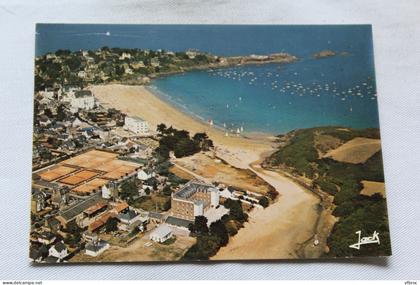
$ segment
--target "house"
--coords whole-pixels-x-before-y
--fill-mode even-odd
[[[101,200],[101,196],[96,194],[88,198],[79,202],[68,208],[64,210],[60,211],[58,216],[56,216],[56,219],[60,221],[61,225],[64,226],[71,221],[74,220],[80,225],[84,217],[84,211],[97,203]]]
[[[164,220],[164,216],[160,213],[151,211],[150,213],[149,211],[149,218],[150,222],[154,223],[155,224],[159,224],[163,222]]]
[[[135,69],[137,69],[144,68],[145,66],[143,61],[137,61],[139,62],[135,62],[130,65]]]
[[[33,192],[31,202],[31,210],[33,213],[37,213],[45,209],[46,205],[47,196],[45,192],[42,191],[37,189],[33,189]]]
[[[150,235],[150,239],[156,242],[162,243],[169,239],[173,237],[173,235],[172,231],[168,225],[162,224],[163,225],[159,225]]]
[[[54,188],[52,192],[51,200],[51,204],[56,207],[59,208],[63,205],[65,205],[68,203],[69,197],[69,190],[67,187],[63,187],[61,188]]]
[[[96,241],[87,243],[85,247],[85,254],[91,256],[95,257],[100,255],[101,254],[110,247],[109,243],[108,243],[105,241],[99,240],[101,241]]]
[[[131,59],[131,54],[124,52],[123,52],[119,58],[119,60]]]
[[[137,228],[143,231],[145,226],[149,220],[149,218],[145,215],[138,213],[132,209],[128,209],[128,210],[121,213],[117,216],[117,217],[120,222],[118,226],[119,229],[125,231],[131,231]]]
[[[82,236],[83,240],[86,242],[94,243],[98,241],[98,235],[96,233],[84,232]]]
[[[45,90],[43,91],[39,91],[40,96],[43,96],[41,97],[49,100],[53,100],[54,98],[54,88],[45,88]]]
[[[41,246],[31,245],[30,250],[30,260],[34,262],[41,262],[43,258],[47,257],[48,255],[48,248],[44,245]]]
[[[198,54],[199,53],[195,50],[189,50],[186,52],[186,56],[187,55],[189,59],[194,59]]]
[[[87,73],[83,70],[81,72],[80,70],[77,74],[78,77],[81,78],[86,78],[87,77]]]
[[[160,65],[159,59],[155,57],[156,58],[152,58],[150,62],[151,66],[155,67],[159,67]]]
[[[67,247],[62,241],[61,241],[57,243],[49,249],[49,256],[55,257],[56,258],[60,260],[62,260],[69,255]]]
[[[140,170],[139,170],[137,174],[137,178],[143,181],[145,181],[153,177],[155,177],[155,173],[151,170],[147,169],[142,169]]]
[[[128,66],[127,66],[125,67],[124,68],[124,73],[127,74],[133,74],[133,70]]]
[[[238,198],[235,198],[235,197],[231,191],[229,191],[227,187],[225,188],[221,191],[219,192],[219,196],[224,198],[227,199],[232,199],[236,200]]]
[[[135,117],[126,116],[124,122],[124,129],[132,132],[139,135],[148,135],[149,133],[149,127],[148,122],[138,117],[134,116]]]
[[[53,232],[57,232],[60,228],[61,225],[59,221],[54,217],[49,217],[51,218],[45,219],[44,225],[48,228]]]
[[[73,96],[70,101],[71,108],[70,108],[73,113],[77,112],[79,110],[77,109],[89,110],[93,109],[95,106],[95,99],[91,91],[89,90],[79,90],[75,91]]]
[[[43,232],[39,234],[38,238],[38,242],[39,242],[46,245],[52,244],[56,239],[56,236],[51,232]]]
[[[40,126],[44,126],[45,127],[51,124],[51,122],[49,118],[45,115],[41,115],[39,118],[39,122]]]
[[[101,189],[102,194],[102,198],[107,199],[109,199],[113,197],[117,197],[118,195],[118,188],[117,190],[115,186],[113,186],[113,184],[112,182],[108,184],[110,185],[103,185]]]

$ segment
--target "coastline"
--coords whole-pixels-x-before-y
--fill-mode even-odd
[[[224,157],[231,164],[239,168],[248,168],[249,164],[259,159],[261,153],[269,152],[274,150],[275,142],[275,137],[267,134],[247,134],[246,137],[236,136],[230,136],[226,137],[224,132],[220,129],[205,123],[189,114],[180,110],[153,93],[144,86],[125,85],[117,84],[101,85],[90,86],[90,88],[99,102],[105,106],[118,109],[131,116],[138,116],[149,122],[149,129],[155,131],[158,124],[163,123],[178,129],[184,129],[188,131],[192,134],[199,132],[206,132],[217,147],[216,151],[218,155]]]
[[[143,86],[130,86],[114,84],[112,85],[90,86],[98,101],[105,106],[116,108],[132,116],[139,116],[148,121],[151,129],[155,129],[157,124],[161,123],[181,129],[185,129],[191,133],[200,132],[206,132],[213,141],[216,147],[216,155],[235,167],[250,170],[274,187],[279,193],[279,199],[265,209],[255,209],[249,213],[249,220],[241,230],[229,241],[228,245],[220,249],[218,253],[212,259],[217,260],[248,259],[264,257],[268,259],[299,258],[297,253],[302,243],[313,236],[313,230],[316,226],[319,214],[316,209],[320,201],[314,194],[285,176],[273,171],[263,169],[259,164],[263,157],[275,150],[273,137],[265,136],[240,137],[232,136],[226,137],[223,131],[219,129],[206,124],[199,120],[179,110],[174,106],[163,100]],[[250,243],[254,245],[249,249]]]

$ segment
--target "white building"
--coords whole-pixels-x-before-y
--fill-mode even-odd
[[[102,198],[106,199],[110,199],[112,195],[111,190],[110,188],[105,185],[103,185],[101,189],[102,191]]]
[[[137,178],[143,181],[145,181],[153,177],[155,177],[155,173],[153,171],[146,169],[142,169],[138,171]]]
[[[71,107],[71,111],[76,113],[78,109],[90,110],[94,108],[95,104],[95,99],[91,91],[89,90],[78,90],[74,92],[74,96],[72,97],[70,101]]]
[[[86,78],[87,76],[87,75],[86,71],[82,70],[83,71],[79,71],[77,74],[79,78]]]
[[[94,242],[88,242],[85,248],[85,254],[91,256],[95,257],[100,255],[101,254],[110,247],[109,243],[108,243],[105,241],[98,241]]]
[[[69,254],[66,246],[63,242],[59,242],[57,243],[49,249],[49,256],[52,256],[60,260],[64,259]]]
[[[131,59],[131,54],[123,52],[121,56],[120,55],[119,60]]]
[[[138,117],[132,117],[126,116],[125,119],[124,125],[124,129],[135,133],[141,135],[148,135],[149,133],[149,127],[148,122]]]
[[[140,229],[140,230],[144,230],[144,226],[148,223],[149,219],[148,219],[147,215],[139,213],[138,213],[132,209],[130,209],[124,213],[120,213],[117,217],[120,222],[118,226],[118,229],[125,231],[131,231],[136,227]]]
[[[43,91],[39,91],[39,93],[42,97],[47,99],[50,100],[54,99],[54,88],[45,88],[45,90]]]
[[[150,239],[156,242],[162,243],[174,236],[173,235],[172,231],[168,225],[162,224],[163,225],[159,225],[150,235]]]

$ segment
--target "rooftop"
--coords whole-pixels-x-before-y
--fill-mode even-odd
[[[161,225],[160,225],[151,233],[151,237],[152,235],[160,237],[164,237],[171,233],[173,231],[167,225],[163,224]]]
[[[139,215],[135,212],[136,211],[130,209],[129,211],[128,209],[128,211],[124,213],[120,213],[118,216],[119,219],[130,220],[131,220],[136,217]]]
[[[188,228],[191,223],[192,225],[192,222],[188,220],[183,219],[171,216],[169,216],[166,220],[165,222],[168,224],[175,226],[181,227]]]
[[[101,195],[95,194],[94,195],[70,208],[61,212],[60,211],[60,216],[66,220],[66,221],[70,221],[71,220],[84,211],[90,207],[102,200]]]
[[[162,219],[163,215],[161,213],[155,212],[149,212],[149,217],[151,218],[158,219]]]
[[[53,246],[57,252],[59,252],[63,251],[67,249],[66,245],[62,242],[63,241],[57,243]]]
[[[213,191],[214,187],[212,184],[208,184],[197,180],[191,180],[186,184],[178,191],[174,193],[174,198],[186,199],[190,198],[194,193],[199,192],[206,192]]]
[[[89,242],[85,247],[85,249],[91,251],[96,252],[100,251],[100,250],[108,245],[109,244],[105,241],[99,241],[97,242]]]
[[[94,205],[90,207],[83,211],[88,215],[90,215],[98,211],[107,206],[107,205],[104,201],[100,201]]]
[[[137,116],[129,116],[127,117],[138,121],[143,121],[145,120]]]
[[[93,96],[91,91],[89,90],[76,90],[74,94],[76,98],[90,97]]]

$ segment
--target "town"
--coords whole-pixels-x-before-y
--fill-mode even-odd
[[[191,134],[162,124],[152,128],[146,120],[136,116],[129,116],[119,110],[102,105],[96,100],[94,92],[88,88],[90,83],[103,83],[109,80],[135,80],[147,83],[156,72],[173,70],[173,61],[185,64],[190,61],[209,63],[220,59],[193,51],[188,51],[182,54],[162,51],[114,50],[104,48],[95,52],[71,53],[63,50],[36,59],[34,112],[33,162],[30,249],[30,259],[34,262],[44,263],[100,261],[106,251],[125,247],[140,239],[146,261],[156,261],[170,259],[207,259],[228,243],[229,237],[235,235],[247,219],[247,211],[255,207],[265,208],[273,198],[215,181],[209,181],[197,174],[189,180],[178,176],[172,170],[175,159],[199,153],[217,161],[212,140],[204,133]],[[176,251],[176,256],[165,257],[165,245]]]

